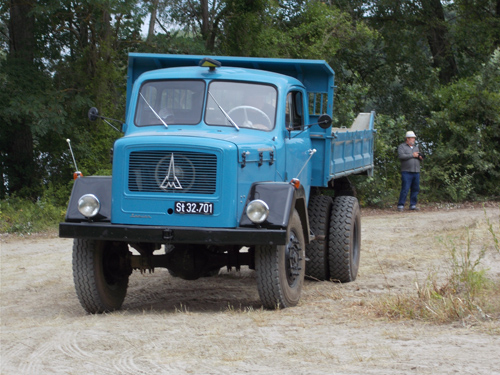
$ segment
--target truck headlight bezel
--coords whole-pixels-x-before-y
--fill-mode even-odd
[[[93,194],[85,194],[79,198],[78,203],[78,210],[84,217],[89,218],[93,218],[99,213],[101,206],[99,199]]]
[[[248,203],[246,210],[246,215],[252,222],[256,224],[260,224],[264,222],[268,218],[269,214],[269,208],[268,204],[264,201],[259,199],[257,199]]]

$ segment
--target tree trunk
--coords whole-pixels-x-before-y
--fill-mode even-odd
[[[452,50],[442,4],[440,0],[422,0],[422,4],[425,22],[427,23],[427,38],[433,58],[433,66],[439,69],[439,76],[441,84],[446,84],[450,83],[454,76],[458,75],[458,69]]]
[[[210,32],[209,13],[208,6],[209,8],[208,0],[201,0],[202,20],[202,24],[201,31],[202,37],[205,42],[206,45],[210,44],[209,43]]]
[[[500,0],[497,0],[496,3],[496,13],[495,15],[498,20],[500,20]],[[497,28],[497,31],[495,41],[495,45],[497,48],[500,47],[500,33]]]
[[[10,126],[4,134],[8,134],[9,138],[5,160],[5,167],[9,194],[16,193],[22,196],[35,199],[40,182],[36,174],[36,164],[34,156],[34,148],[32,131],[30,126],[32,122],[30,118],[19,116],[10,122]],[[32,13],[34,5],[34,0],[10,0],[10,13],[9,28],[10,40],[8,60],[9,65],[17,68],[16,71],[25,74],[12,74],[13,68],[8,80],[27,80],[36,70],[34,66],[35,36],[34,32],[35,26],[35,19]]]
[[[148,33],[147,40],[148,43],[151,43],[154,36],[155,21],[156,21],[157,16],[157,12],[159,1],[160,0],[152,0],[152,6],[150,20]]]
[[[35,42],[34,30],[35,22],[34,16],[31,13],[35,2],[31,0],[10,0],[10,20],[9,24],[10,40],[10,56],[14,58],[19,58],[31,64],[33,63]]]

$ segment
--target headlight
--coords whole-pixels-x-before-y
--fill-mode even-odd
[[[258,224],[264,222],[267,218],[269,214],[269,207],[267,203],[261,200],[252,200],[247,206],[246,210],[246,214],[250,220],[254,223]]]
[[[78,202],[78,209],[81,214],[86,217],[89,218],[93,217],[97,215],[100,209],[100,203],[98,199],[95,195],[91,194],[86,194],[81,197]]]

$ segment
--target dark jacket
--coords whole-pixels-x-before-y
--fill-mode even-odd
[[[398,145],[398,156],[401,162],[401,171],[408,172],[420,172],[420,158],[414,158],[413,155],[414,152],[419,152],[418,144],[411,148],[406,142]]]

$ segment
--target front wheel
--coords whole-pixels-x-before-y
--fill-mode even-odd
[[[129,276],[132,271],[128,257],[129,252],[127,244],[120,242],[104,241],[80,239],[75,239],[73,247],[73,275],[76,292],[81,305],[88,313],[101,313],[116,310],[120,308],[124,300],[127,291]]]
[[[264,307],[271,309],[291,307],[297,305],[299,301],[304,280],[305,266],[305,242],[300,218],[296,210],[294,212],[289,227],[287,245],[274,246],[270,245],[256,246],[255,253],[255,263],[258,289],[259,295]]]
[[[329,234],[329,260],[330,278],[336,281],[345,282],[354,281],[357,276],[360,259],[361,237],[361,218],[358,200],[354,197],[350,196],[339,196],[334,199],[331,215]]]

